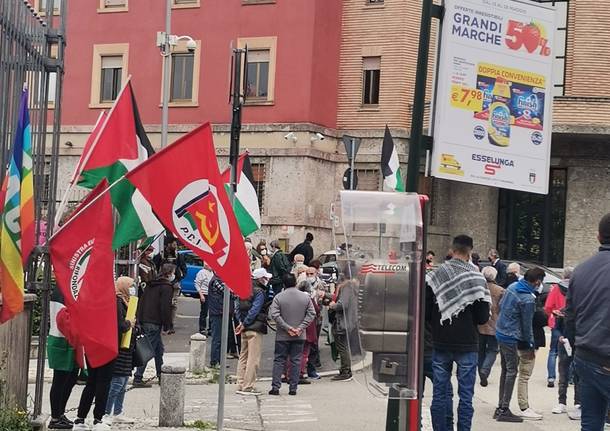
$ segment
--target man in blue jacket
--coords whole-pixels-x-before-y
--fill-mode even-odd
[[[508,287],[500,303],[500,312],[496,327],[496,337],[500,348],[502,369],[500,379],[499,402],[493,417],[500,422],[523,422],[522,418],[513,414],[509,408],[512,395],[518,371],[519,358],[533,359],[535,351],[533,328],[533,318],[536,308],[536,299],[535,292],[544,280],[545,272],[540,268],[536,267],[527,271],[522,279]]]
[[[601,245],[598,253],[578,266],[571,277],[567,296],[565,329],[567,338],[575,338],[575,369],[580,379],[582,408],[581,427],[583,431],[595,431],[603,429],[610,401],[610,213],[604,216],[599,223],[598,238]]]

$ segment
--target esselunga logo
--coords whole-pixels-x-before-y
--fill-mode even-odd
[[[484,174],[489,175],[495,175],[497,171],[505,167],[515,168],[515,164],[513,160],[506,158],[489,156],[481,154],[473,153],[471,156],[473,161],[485,164],[484,165]]]
[[[407,264],[364,264],[360,270],[360,274],[393,274],[401,272],[407,272],[409,269]]]
[[[87,241],[76,250],[69,263],[69,267],[72,271],[70,282],[70,290],[73,297],[76,300],[82,285],[84,276],[86,272],[89,260],[94,243],[94,239],[92,238]]]
[[[184,187],[178,194],[174,200],[172,211],[173,222],[177,232],[183,240],[206,253],[214,255],[221,266],[227,261],[230,241],[230,230],[226,212],[220,201],[216,187],[210,184],[207,179],[201,179],[192,182]]]

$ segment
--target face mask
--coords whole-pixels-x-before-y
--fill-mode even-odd
[[[136,294],[136,290],[135,286],[131,286],[133,287],[130,287],[129,292],[130,296],[135,296]]]
[[[432,260],[430,259],[426,259],[426,263],[430,264],[431,262],[432,264]]]
[[[265,255],[267,254],[267,250],[266,249],[262,249],[260,253],[260,254],[264,256]]]
[[[262,279],[259,279],[259,281],[262,285],[266,286],[268,284],[268,280],[264,278],[260,278]]]
[[[175,274],[171,274],[168,279],[169,282],[173,282],[175,279]]]
[[[307,281],[313,284],[316,280],[316,277],[314,276],[308,276],[307,279]]]
[[[542,293],[543,291],[543,284],[539,284],[541,285],[538,285],[536,289],[538,293]]]

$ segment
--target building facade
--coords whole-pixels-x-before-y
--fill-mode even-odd
[[[385,126],[389,125],[406,170],[421,8],[421,0],[227,0],[220,2],[201,0],[173,0],[172,34],[192,36],[198,47],[192,54],[180,42],[173,51],[171,71],[170,142],[202,122],[212,121],[221,169],[227,165],[230,112],[228,103],[230,46],[248,46],[248,97],[243,116],[242,147],[250,151],[262,213],[263,228],[254,238],[281,239],[287,249],[302,241],[306,231],[314,231],[316,252],[324,252],[342,241],[328,215],[332,204],[337,201],[347,160],[342,138],[345,134],[362,139],[355,164],[360,189],[381,190],[380,151]],[[610,73],[610,10],[603,10],[592,0],[557,2],[558,19],[551,185],[547,197],[424,177],[422,168],[420,192],[431,195],[429,246],[442,256],[454,234],[471,233],[481,256],[494,246],[507,258],[539,262],[553,267],[576,263],[595,251],[596,222],[610,209],[610,89],[603,81]],[[71,2],[68,12],[68,43],[62,118],[62,175],[68,179],[100,111],[109,107],[124,80],[130,75],[147,132],[156,146],[160,141],[162,58],[155,44],[156,32],[164,29],[164,2],[144,2],[132,0],[82,0]],[[431,58],[428,79],[427,107],[430,103],[435,61]],[[431,44],[434,53],[438,26],[435,22]],[[70,197],[77,201],[85,191],[81,191]]]

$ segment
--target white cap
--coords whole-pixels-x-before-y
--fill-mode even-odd
[[[259,268],[255,270],[254,270],[252,274],[252,278],[256,279],[265,278],[272,278],[272,274],[268,273],[265,268]]]

